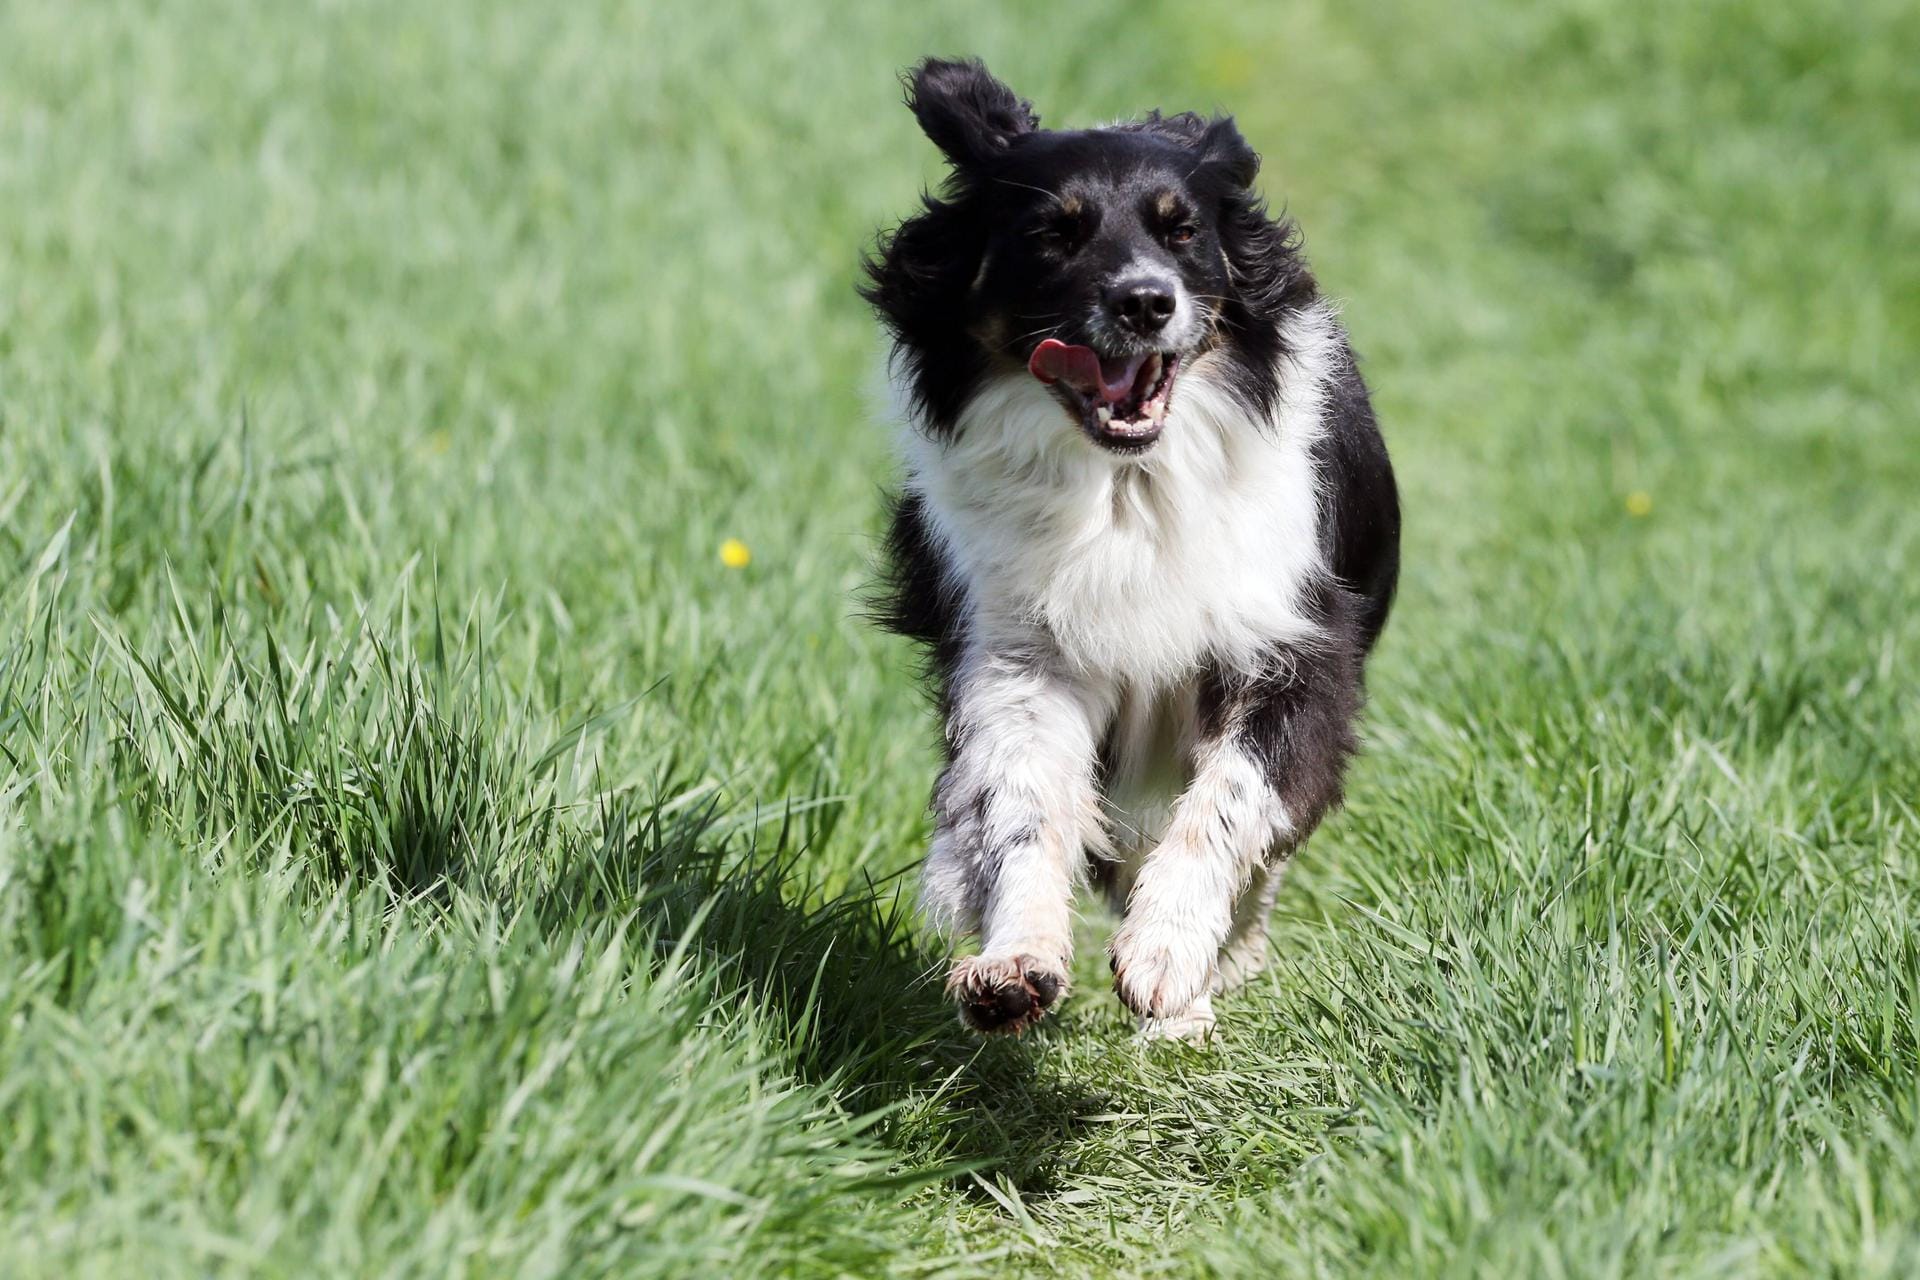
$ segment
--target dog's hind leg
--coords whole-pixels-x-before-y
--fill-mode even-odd
[[[1268,962],[1268,923],[1284,863],[1259,866],[1235,905],[1229,934],[1220,951],[1211,988],[1215,994],[1232,991],[1262,971]]]

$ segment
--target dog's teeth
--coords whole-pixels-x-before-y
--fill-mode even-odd
[[[1112,418],[1112,409],[1106,405],[1102,405],[1097,408],[1097,416],[1099,421],[1104,425],[1110,423]]]

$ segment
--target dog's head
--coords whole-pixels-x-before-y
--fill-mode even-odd
[[[1151,448],[1174,413],[1181,373],[1210,352],[1254,413],[1274,394],[1279,312],[1313,291],[1288,226],[1269,220],[1253,186],[1260,162],[1230,118],[1151,114],[1142,120],[1089,130],[1044,130],[1030,107],[976,61],[928,60],[909,76],[907,105],[952,166],[947,188],[884,242],[865,290],[893,331],[922,418],[934,431],[948,430],[983,377],[1022,372],[1050,389],[1064,413],[1097,446],[1123,455]]]

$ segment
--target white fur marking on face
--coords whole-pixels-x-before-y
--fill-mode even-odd
[[[1180,283],[1168,268],[1147,258],[1137,257],[1130,259],[1106,278],[1105,286],[1112,289],[1124,282],[1135,279],[1162,281],[1174,284],[1177,289],[1181,289]]]

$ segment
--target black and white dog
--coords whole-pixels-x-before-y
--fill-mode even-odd
[[[1125,913],[1110,950],[1117,991],[1150,1036],[1205,1037],[1214,1025],[1211,997],[1261,967],[1279,867],[1339,799],[1362,697],[1362,662],[1386,620],[1398,573],[1399,509],[1390,463],[1344,331],[1304,264],[1292,224],[1271,217],[1253,186],[1259,161],[1230,119],[1159,115],[1091,130],[1042,130],[1031,108],[976,61],[927,60],[910,75],[907,104],[952,166],[949,182],[881,243],[864,291],[893,337],[895,382],[906,403],[906,477],[891,525],[885,622],[926,646],[945,721],[946,766],[934,791],[935,831],[924,871],[923,904],[944,926],[980,934],[980,954],[956,961],[947,983],[966,1023],[982,1031],[1023,1030],[1066,992],[1076,882],[1090,875]]]

